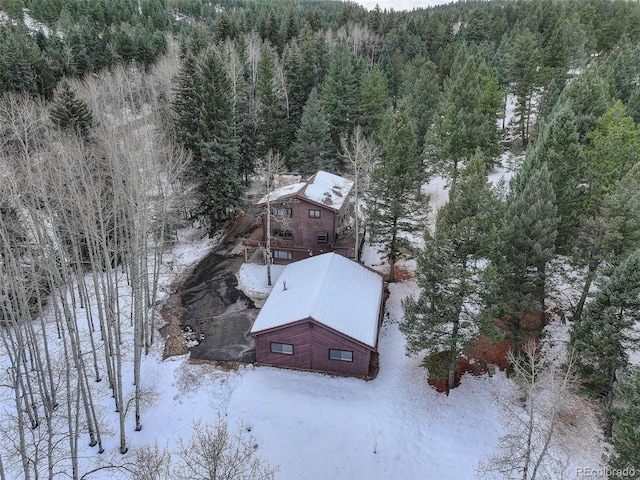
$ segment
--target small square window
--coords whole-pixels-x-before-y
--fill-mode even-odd
[[[292,252],[288,251],[276,250],[274,250],[272,254],[274,259],[291,260],[292,260]]]
[[[314,209],[310,209],[309,212],[309,217],[312,218],[320,218],[321,214],[321,210]]]
[[[351,362],[353,361],[353,351],[346,351],[335,349],[329,349],[329,359],[332,360]]]
[[[317,242],[320,243],[327,243],[328,241],[328,232],[323,232],[319,231],[321,232],[317,232]]]
[[[293,355],[294,352],[292,344],[279,343],[275,342],[270,342],[270,349],[271,353],[278,353],[288,355]]]

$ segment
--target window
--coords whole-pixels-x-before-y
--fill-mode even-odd
[[[271,353],[276,353],[288,355],[293,355],[294,352],[292,344],[286,344],[282,343],[270,342],[270,349]]]
[[[353,351],[348,351],[333,349],[329,349],[329,359],[332,360],[351,362],[353,361]]]
[[[273,252],[273,258],[278,259],[288,260],[292,260],[292,252],[289,251],[275,250]]]
[[[327,243],[328,241],[328,234],[325,230],[325,232],[320,231],[318,232],[317,233],[317,242],[320,243]]]
[[[285,217],[292,217],[292,209],[290,208],[286,208],[280,207],[282,208],[276,208],[275,210],[275,214],[276,216]]]
[[[274,237],[276,237],[284,239],[292,239],[293,234],[291,230],[274,229],[273,233]]]
[[[321,214],[321,210],[311,209],[309,211],[309,217],[312,218],[320,218]]]

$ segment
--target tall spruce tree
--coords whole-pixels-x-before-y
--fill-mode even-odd
[[[84,137],[88,137],[93,121],[93,116],[87,104],[82,100],[77,97],[75,92],[66,80],[61,83],[56,97],[50,108],[50,113],[51,119],[56,126],[64,130],[74,131]]]
[[[331,141],[337,151],[341,136],[350,134],[358,119],[358,81],[356,75],[354,61],[345,45],[341,43],[334,50],[329,64],[329,68],[322,87],[323,104],[329,123]]]
[[[554,253],[557,230],[557,211],[554,192],[546,163],[537,161],[533,155],[528,155],[520,172],[512,179],[497,246],[489,272],[494,273],[492,293],[496,295],[495,304],[499,306],[497,314],[504,329],[505,337],[511,341],[512,351],[517,351],[518,345],[524,340],[529,332],[525,320],[528,315],[539,313],[541,322],[534,328],[537,333],[544,324],[546,289],[546,268]]]
[[[493,164],[493,157],[499,153],[497,115],[502,102],[502,96],[498,87],[497,73],[490,70],[485,62],[477,58],[465,48],[461,48],[456,57],[446,84],[444,95],[432,129],[427,132],[424,145],[424,155],[430,168],[434,171],[441,174],[454,184],[460,168],[475,154],[478,147],[487,161]]]
[[[371,239],[374,242],[379,242],[390,263],[390,281],[395,282],[395,263],[401,257],[402,249],[408,245],[403,233],[416,231],[420,226],[418,221],[421,211],[426,214],[427,202],[419,199],[419,188],[425,177],[417,149],[415,127],[407,112],[407,107],[401,103],[397,112],[386,117],[381,130],[381,160],[371,175],[370,186],[367,195],[367,213]]]
[[[336,154],[333,150],[329,135],[329,125],[323,110],[320,96],[314,88],[310,95],[303,113],[300,127],[298,130],[293,148],[293,159],[288,163],[291,170],[306,174],[310,174],[320,170],[334,171]]]
[[[614,410],[614,419],[611,442],[614,451],[609,460],[610,467],[621,471],[635,469],[636,474],[635,478],[638,478],[637,462],[640,449],[640,368],[636,366],[623,374],[618,375],[614,387],[614,395],[618,402]]]
[[[513,86],[512,90],[517,99],[516,111],[519,121],[519,129],[523,146],[527,145],[529,139],[530,119],[534,111],[534,102],[532,101],[535,89],[539,82],[538,73],[541,62],[537,36],[526,27],[515,38],[506,55],[505,64],[508,77]]]
[[[583,218],[578,243],[582,256],[582,260],[587,268],[581,295],[573,315],[574,322],[579,324],[582,312],[593,283],[603,264],[616,266],[627,257],[629,253],[640,247],[640,189],[640,164],[636,164],[632,170],[619,182],[613,186],[612,191],[604,197],[599,211],[596,217]]]
[[[531,154],[536,155],[540,161],[546,161],[551,177],[551,181],[556,197],[556,204],[558,208],[558,234],[556,242],[558,248],[566,252],[571,248],[570,242],[574,241],[582,211],[581,205],[583,200],[581,186],[583,179],[581,170],[582,152],[573,112],[565,106],[560,106],[553,111],[548,123],[544,127],[533,148]]]
[[[175,115],[176,138],[192,152],[193,159],[188,176],[195,186],[199,204],[196,214],[207,220],[211,230],[218,229],[235,216],[237,210],[242,204],[242,188],[239,173],[238,141],[233,134],[234,118],[230,94],[231,87],[223,62],[217,50],[213,46],[203,53],[198,60],[187,57],[178,76],[178,85],[173,108]]]
[[[573,329],[572,344],[575,348],[581,373],[586,381],[586,389],[602,401],[606,419],[605,432],[609,437],[612,433],[613,419],[613,409],[615,396],[614,387],[619,372],[628,366],[630,352],[638,350],[638,343],[640,337],[640,249],[632,254],[613,271],[610,278],[599,289],[593,301],[587,305],[580,323]]]
[[[418,147],[422,151],[426,133],[433,123],[434,114],[440,102],[441,93],[437,73],[437,67],[433,62],[427,61],[416,70],[414,75],[408,75],[406,88],[408,92],[408,103],[411,114],[415,121],[417,129]]]
[[[442,371],[446,373],[446,392],[455,387],[457,363],[463,348],[472,342],[481,331],[480,318],[477,311],[482,309],[479,260],[487,257],[489,245],[493,242],[495,231],[495,217],[497,202],[487,179],[485,161],[479,153],[474,156],[460,174],[459,180],[451,189],[448,203],[439,210],[434,235],[427,229],[424,234],[425,245],[418,254],[418,281],[420,292],[418,299],[408,298],[403,304],[405,315],[399,329],[407,336],[407,353],[413,354],[428,349],[431,367],[437,362],[442,362]]]
[[[627,115],[626,107],[618,100],[598,121],[595,130],[588,134],[589,145],[584,152],[585,161],[584,166],[585,170],[584,177],[588,187],[585,200],[585,210],[590,214],[595,214],[598,210],[604,197],[616,182],[620,181],[637,162],[640,157],[640,127],[636,126],[632,118]]]
[[[262,49],[261,56],[258,67],[257,96],[260,104],[258,112],[257,127],[257,155],[264,156],[269,151],[278,152],[286,156],[289,137],[286,114],[278,94],[278,85],[276,81],[274,59],[269,48],[266,44]]]
[[[386,79],[383,72],[376,66],[365,74],[362,80],[359,93],[358,122],[361,126],[365,135],[369,136],[377,132],[384,116],[387,105],[388,94],[387,90]]]

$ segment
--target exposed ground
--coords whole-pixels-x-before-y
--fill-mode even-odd
[[[194,270],[193,274],[185,282],[182,290],[181,301],[183,311],[182,322],[185,338],[193,359],[242,362],[251,362],[255,360],[254,342],[253,338],[245,336],[258,312],[253,303],[244,293],[237,289],[238,284],[236,274],[245,259],[241,255],[227,256],[214,252],[205,257]]]

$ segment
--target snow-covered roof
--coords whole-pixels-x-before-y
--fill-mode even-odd
[[[375,348],[378,334],[378,315],[382,300],[382,289],[383,281],[380,275],[347,258],[335,253],[327,253],[289,264],[280,275],[273,289],[250,330],[252,334],[289,324],[310,317],[316,321],[364,344]]]
[[[324,171],[319,171],[307,181],[281,187],[266,195],[258,202],[259,205],[266,203],[268,199],[273,201],[290,196],[297,196],[327,207],[336,210],[340,210],[353,187],[353,181],[344,178]]]
[[[293,195],[299,192],[307,184],[304,182],[300,182],[281,187],[276,189],[270,193],[261,198],[257,205],[265,204],[268,200],[275,201],[285,197]]]

